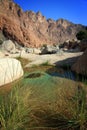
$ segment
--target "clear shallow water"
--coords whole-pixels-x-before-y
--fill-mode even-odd
[[[56,76],[69,79],[74,80],[76,80],[77,79],[75,74],[71,71],[64,71],[64,73],[53,72],[49,74],[52,76]]]
[[[64,70],[64,72],[62,73],[54,72],[48,73],[52,76],[55,76],[69,79],[76,81],[87,82],[87,76],[82,75],[78,74],[75,73],[70,70]]]

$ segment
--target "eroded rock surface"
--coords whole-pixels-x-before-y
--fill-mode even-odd
[[[23,10],[16,4],[10,0],[1,0],[0,3],[0,30],[4,35],[7,39],[10,39],[17,42],[18,43],[24,46],[32,47],[36,47],[40,46],[44,44],[58,44],[62,43],[68,39],[70,40],[75,39],[76,39],[76,33],[84,27],[81,25],[74,24],[68,21],[63,19],[58,19],[60,20],[55,21],[51,19],[46,20],[46,19],[40,12],[34,13],[33,11],[29,11],[23,12]]]

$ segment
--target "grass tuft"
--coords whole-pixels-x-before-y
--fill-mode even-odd
[[[42,66],[48,66],[52,65],[48,62],[50,61],[47,61],[39,65]]]
[[[4,94],[4,96],[0,96],[0,122],[1,126],[0,126],[2,130],[21,130],[19,129],[23,130],[22,129],[24,130],[25,129],[24,125],[28,122],[29,122],[30,119],[29,119],[28,115],[30,111],[30,109],[28,103],[29,97],[31,93],[31,90],[30,92],[28,88],[28,91],[25,87],[25,90],[23,87],[17,86],[13,88],[10,93],[5,96]]]
[[[25,67],[25,65],[29,63],[29,60],[21,57],[17,57],[16,59],[20,61],[23,68]]]

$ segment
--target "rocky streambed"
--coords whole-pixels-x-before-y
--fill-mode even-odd
[[[53,46],[47,45],[49,46],[44,46],[41,48],[29,48],[18,46],[18,43],[17,45],[12,42],[11,40],[6,40],[8,41],[4,41],[1,46],[0,54],[0,58],[10,58],[25,59],[29,62],[24,63],[24,59],[23,62],[24,66],[23,67],[24,69],[28,69],[30,72],[29,68],[34,68],[32,69],[36,68],[37,70],[37,66],[52,66],[53,68],[52,72],[48,67],[48,70],[45,70],[52,76],[57,76],[71,79],[75,80],[75,77],[73,73],[69,70],[67,70],[68,65],[69,66],[72,66],[78,59],[83,53],[84,52],[76,51],[78,52],[71,51],[73,52],[69,51],[65,51],[61,49],[57,46]],[[66,68],[63,73],[58,72],[58,73],[54,71],[54,68],[55,66],[63,68],[66,67]],[[43,70],[45,68],[42,68],[42,70],[40,69],[42,72]],[[56,70],[60,70],[59,68],[57,69],[56,67]]]

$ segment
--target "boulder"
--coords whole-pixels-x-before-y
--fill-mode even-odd
[[[20,51],[24,48],[24,46],[19,44],[15,41],[15,48]]]
[[[65,41],[64,43],[60,45],[60,48],[63,48],[64,51],[75,52],[79,52],[80,50],[80,46],[79,41]]]
[[[56,46],[46,45],[42,47],[41,55],[42,54],[53,54],[58,52],[59,48],[58,46]]]
[[[25,52],[28,53],[40,54],[41,52],[40,48],[25,48]]]
[[[33,53],[34,51],[34,49],[32,48],[26,48],[25,51],[27,53]]]
[[[87,50],[86,50],[83,55],[79,57],[79,58],[76,62],[72,67],[72,70],[79,74],[83,75],[87,75]]]
[[[11,82],[18,79],[22,76],[23,76],[23,71],[20,61],[17,60],[12,58],[1,58],[0,61],[0,86],[4,85],[8,83],[12,83]]]
[[[42,51],[38,48],[34,48],[33,51],[34,54],[40,54],[41,52]]]
[[[11,53],[15,53],[15,45],[11,40],[8,40],[4,41],[2,45],[2,49]]]

